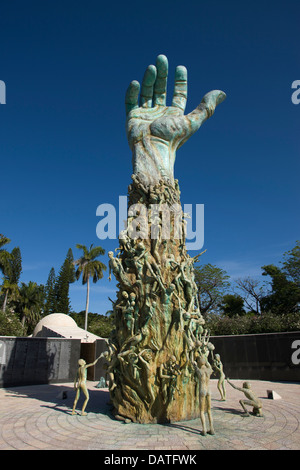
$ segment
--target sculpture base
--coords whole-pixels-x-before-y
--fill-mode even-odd
[[[199,385],[194,369],[194,362],[197,357],[203,355],[207,358],[209,353],[209,343],[208,332],[203,328],[204,320],[200,312],[194,275],[194,265],[200,254],[193,258],[188,255],[185,243],[185,217],[180,204],[180,192],[178,184],[161,181],[157,187],[144,188],[138,178],[134,177],[129,189],[129,205],[127,227],[120,235],[118,253],[115,258],[113,252],[109,252],[109,266],[118,281],[117,301],[112,303],[115,326],[109,341],[110,361],[108,369],[111,397],[117,415],[138,423],[166,423],[194,419],[199,417]]]

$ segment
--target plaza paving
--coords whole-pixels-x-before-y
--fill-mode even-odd
[[[212,400],[212,409],[216,435],[201,436],[201,424],[199,419],[163,425],[125,424],[114,419],[110,413],[108,389],[96,389],[97,382],[87,382],[90,393],[90,400],[87,406],[87,417],[79,414],[84,396],[80,396],[78,414],[71,416],[75,392],[71,383],[64,384],[27,386],[0,389],[0,450],[104,450],[108,451],[137,450],[159,450],[163,452],[177,451],[217,450],[300,450],[300,383],[286,383],[259,381],[251,381],[252,387],[263,403],[263,417],[244,417],[239,402],[244,394],[227,385],[227,401],[221,401],[217,387],[217,382],[214,378],[211,382]],[[268,399],[266,390],[274,390],[283,398],[276,400]],[[243,381],[233,380],[236,385],[241,385]]]

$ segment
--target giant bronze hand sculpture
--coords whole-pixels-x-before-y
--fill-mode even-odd
[[[176,150],[213,114],[216,106],[224,100],[225,94],[221,91],[215,90],[206,94],[197,108],[189,114],[184,115],[187,97],[187,70],[181,66],[176,68],[174,93],[171,107],[166,105],[166,93],[168,69],[167,57],[159,55],[155,66],[150,65],[145,72],[141,88],[138,82],[132,81],[126,93],[127,134],[133,157],[133,169],[132,182],[128,188],[128,210],[127,225],[119,236],[120,244],[116,258],[109,252],[109,263],[118,283],[117,299],[113,304],[114,327],[109,343],[113,346],[110,365],[114,384],[110,389],[111,400],[117,417],[142,423],[179,421],[199,417],[199,389],[192,362],[200,355],[207,357],[209,353],[209,345],[202,336],[204,320],[200,312],[194,273],[194,265],[199,255],[193,258],[188,255],[185,240],[185,215],[181,207],[179,182],[174,179],[174,166]]]
[[[133,173],[138,176],[146,187],[163,179],[171,183],[174,181],[174,167],[176,150],[185,143],[214,112],[216,106],[222,102],[226,97],[225,93],[219,90],[215,90],[206,94],[199,105],[191,113],[184,115],[187,98],[187,69],[183,66],[177,66],[175,74],[175,84],[172,105],[166,107],[166,94],[168,70],[168,59],[163,55],[158,55],[156,65],[149,65],[144,75],[141,88],[139,82],[133,80],[128,87],[125,100],[127,119],[127,137],[133,156]],[[138,100],[140,91],[140,99]]]

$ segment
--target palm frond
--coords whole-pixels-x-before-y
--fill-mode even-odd
[[[86,246],[82,244],[76,244],[76,248],[79,249],[83,250],[85,257],[89,252]]]
[[[96,259],[98,256],[103,255],[105,254],[105,250],[100,246],[96,246],[98,247],[91,248],[90,253],[89,251],[90,259],[92,260]]]
[[[0,248],[5,245],[9,243],[10,243],[11,240],[3,235],[1,233],[0,235]]]

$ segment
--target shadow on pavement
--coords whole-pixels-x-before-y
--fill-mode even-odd
[[[76,392],[74,389],[73,385],[56,384],[54,385],[48,384],[46,385],[36,385],[7,388],[5,390],[10,397],[26,399],[31,399],[41,401],[41,407],[45,407],[69,414],[71,414]],[[86,410],[88,412],[98,413],[110,415],[111,406],[109,404],[110,397],[108,390],[89,388],[89,399]],[[85,398],[82,392],[81,393],[76,408],[76,412],[80,413]]]
[[[214,406],[213,410],[219,410],[225,413],[228,413],[234,415],[242,415],[243,413],[243,411],[242,410],[238,410],[234,408],[215,406]]]
[[[179,429],[186,432],[198,435],[201,434],[201,430],[196,428],[193,428],[189,426],[181,424],[175,423],[166,423],[161,425],[163,426],[178,429]]]

